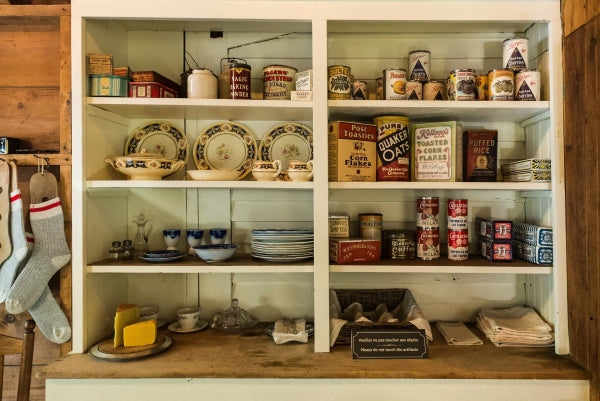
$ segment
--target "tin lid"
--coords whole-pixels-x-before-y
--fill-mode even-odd
[[[421,50],[413,50],[409,52],[409,54],[416,53],[432,53],[428,50],[424,50],[425,49]]]
[[[247,64],[235,62],[233,63],[231,63],[231,68],[242,68],[250,70],[251,68],[251,66]]]
[[[451,74],[459,72],[470,72],[475,73],[475,69],[454,69],[456,70],[451,70],[450,73]]]
[[[503,68],[496,68],[488,71],[488,74],[494,72],[508,72],[513,73],[515,72],[511,69]]]
[[[274,65],[268,65],[264,67],[263,66],[263,70],[271,68],[281,68],[290,69],[297,72],[298,71],[297,68],[285,65],[280,64],[276,64]]]

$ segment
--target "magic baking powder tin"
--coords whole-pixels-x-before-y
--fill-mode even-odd
[[[402,68],[388,68],[383,71],[383,100],[403,100],[407,98],[406,86],[407,78],[407,71]]]
[[[523,37],[512,37],[514,38],[509,38],[503,41],[503,67],[515,71],[523,70],[528,68],[528,39]]]
[[[536,70],[522,70],[517,73],[515,79],[515,100],[532,101],[540,101],[540,72]]]
[[[474,69],[457,69],[450,72],[450,75],[447,86],[448,100],[453,100],[462,101],[475,100],[476,88],[476,74]]]
[[[431,55],[430,51],[426,50],[416,50],[410,52],[408,58],[409,70],[408,79],[411,80],[424,81],[428,81],[430,77],[430,59]]]
[[[514,72],[509,69],[494,69],[488,72],[489,100],[496,101],[514,100]]]
[[[230,67],[230,99],[251,99],[251,69],[250,65],[242,63],[232,63]]]

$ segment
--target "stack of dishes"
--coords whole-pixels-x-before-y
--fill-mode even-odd
[[[314,252],[314,232],[311,230],[253,230],[251,243],[252,249],[252,256],[261,259],[272,262],[293,262],[313,258]]]

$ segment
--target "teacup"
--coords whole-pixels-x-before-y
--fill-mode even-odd
[[[308,181],[312,179],[313,175],[313,164],[312,159],[306,162],[302,162],[297,160],[294,160],[289,162],[287,171],[288,175],[292,181]]]
[[[166,229],[164,230],[163,231],[163,238],[167,246],[166,250],[176,250],[177,248],[177,244],[180,238],[181,233],[181,229]]]
[[[195,328],[199,320],[200,316],[200,306],[189,306],[188,307],[184,307],[177,310],[177,320],[182,330],[191,330]]]
[[[221,244],[225,243],[225,241],[227,234],[227,229],[225,228],[213,228],[209,230],[211,244],[215,245],[217,244]]]
[[[253,163],[252,173],[254,177],[257,181],[271,181],[277,178],[281,172],[282,165],[280,160],[268,161],[260,161],[260,160]]]
[[[194,247],[199,246],[202,244],[203,234],[204,234],[204,230],[200,229],[189,229],[186,231],[187,237],[187,242],[190,247],[188,251],[189,255],[195,255]]]

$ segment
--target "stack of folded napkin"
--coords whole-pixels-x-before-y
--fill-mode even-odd
[[[527,307],[513,307],[505,309],[482,309],[476,319],[477,327],[497,346],[530,346],[545,347],[554,345],[554,336],[552,332],[552,328],[545,322],[542,319],[533,308]]]
[[[275,322],[272,335],[276,344],[281,344],[292,341],[308,343],[308,333],[306,329],[306,319],[282,319]]]

